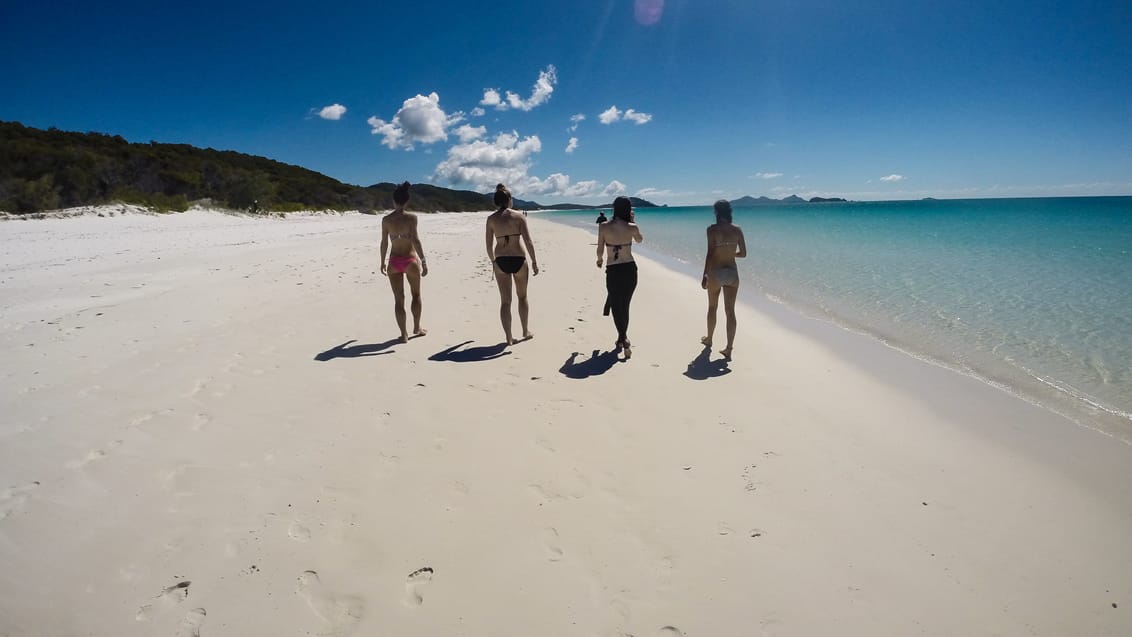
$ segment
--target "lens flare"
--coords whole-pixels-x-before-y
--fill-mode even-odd
[[[635,17],[638,23],[643,25],[650,26],[659,22],[662,16],[664,8],[664,0],[635,0]]]

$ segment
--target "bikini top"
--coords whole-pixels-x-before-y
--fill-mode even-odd
[[[521,233],[512,233],[514,234],[497,235],[497,238],[501,238],[504,239],[505,244],[509,243],[510,237],[515,236],[521,236]]]
[[[411,239],[411,233],[406,233],[392,234],[392,232],[389,236],[391,240],[404,239]]]
[[[631,243],[626,243],[624,244],[607,244],[607,247],[612,249],[612,255],[611,260],[618,260],[621,248],[631,246]]]

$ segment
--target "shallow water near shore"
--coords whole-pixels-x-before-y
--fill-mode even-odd
[[[1132,443],[1132,243],[1132,197],[943,200],[772,205],[735,210],[734,221],[744,229],[749,257],[739,260],[744,289],[741,297],[756,304],[764,298],[801,312],[871,336],[912,355],[972,375],[1121,440]],[[714,218],[710,207],[638,209],[636,215],[646,239],[645,253],[698,277],[706,245],[704,229]],[[539,213],[542,218],[593,230],[597,212],[589,210]]]

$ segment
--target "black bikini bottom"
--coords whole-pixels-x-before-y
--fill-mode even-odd
[[[505,273],[510,274],[514,274],[521,270],[525,262],[525,256],[499,256],[495,258],[495,264]]]

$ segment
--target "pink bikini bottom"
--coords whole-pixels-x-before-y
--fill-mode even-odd
[[[418,262],[416,255],[409,255],[407,256],[389,256],[388,272],[393,273],[403,273],[407,271],[410,265]]]

